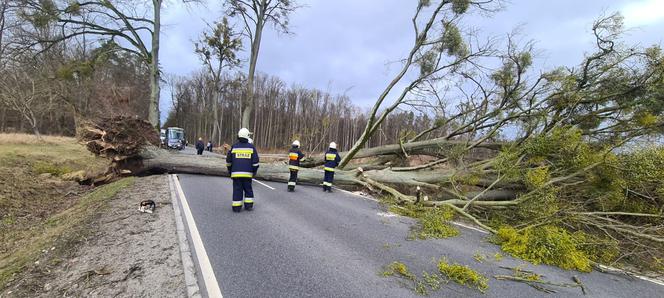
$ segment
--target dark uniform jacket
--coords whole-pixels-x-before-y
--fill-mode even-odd
[[[299,148],[300,147],[293,147],[289,149],[289,169],[292,170],[299,170],[300,162],[300,161],[304,156],[304,155]]]
[[[336,149],[327,149],[329,150],[325,153],[324,160],[325,160],[324,169],[326,171],[334,171],[336,167],[337,167],[341,160],[341,158]]]
[[[253,144],[248,143],[247,139],[240,138],[238,143],[234,144],[229,151],[226,158],[228,170],[232,178],[252,178],[257,172],[259,165],[259,156]]]

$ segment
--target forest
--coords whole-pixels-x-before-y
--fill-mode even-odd
[[[256,144],[264,148],[276,149],[289,147],[292,141],[298,139],[303,143],[302,148],[308,152],[321,152],[332,141],[337,142],[341,148],[350,148],[361,133],[367,122],[366,112],[356,105],[346,96],[335,96],[319,90],[312,90],[297,86],[287,87],[284,82],[275,77],[259,75],[255,82],[255,90],[256,110],[253,124]],[[191,136],[199,136],[216,144],[231,143],[240,127],[239,116],[241,112],[240,101],[242,97],[241,77],[224,78],[221,85],[225,86],[217,103],[219,124],[222,129],[215,130],[214,104],[210,102],[216,98],[211,90],[210,80],[202,71],[185,80],[178,81],[174,84],[173,101],[173,109],[164,125],[182,127]],[[391,115],[381,126],[380,131],[367,144],[372,147],[396,143],[416,131],[421,131],[431,126],[437,118],[427,113],[419,113],[412,111],[401,111]],[[438,131],[430,136],[438,136],[443,133]]]

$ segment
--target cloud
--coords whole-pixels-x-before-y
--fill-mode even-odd
[[[277,34],[272,27],[266,27],[257,68],[259,72],[279,77],[289,85],[293,84],[309,88],[315,88],[337,94],[341,94],[348,90],[347,94],[355,104],[364,107],[370,106],[401,66],[400,60],[406,57],[414,40],[410,20],[417,1],[391,0],[359,1],[355,0],[298,0],[304,7],[293,13],[290,24],[294,35]],[[478,29],[482,36],[504,36],[515,28],[521,26],[524,41],[532,39],[543,53],[535,63],[547,68],[563,65],[572,66],[580,62],[585,52],[593,50],[590,28],[594,19],[603,14],[619,11],[624,15],[627,27],[641,26],[640,30],[629,36],[628,42],[645,44],[660,43],[663,36],[658,24],[664,22],[664,0],[571,0],[549,1],[513,0],[502,11],[491,17],[472,16],[464,20],[466,24]],[[209,1],[208,6],[191,6],[187,10],[177,3],[165,10],[163,18],[165,24],[161,49],[162,67],[165,72],[186,75],[202,67],[194,53],[192,41],[197,39],[206,28],[206,22],[210,23],[222,16],[221,1]],[[245,43],[245,51],[242,55],[246,57],[249,45]],[[164,93],[163,100],[171,101]]]
[[[664,21],[664,1],[660,0],[645,0],[643,1],[633,1],[621,8],[620,11],[625,18],[625,24],[629,27],[634,27],[650,25],[662,22]]]

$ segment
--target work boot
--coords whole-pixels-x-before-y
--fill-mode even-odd
[[[242,207],[240,206],[233,206],[232,208],[233,212],[239,213],[240,211],[241,213]]]
[[[245,210],[250,211],[254,210],[253,209],[253,203],[245,203],[244,206]]]
[[[291,185],[288,186],[288,191],[291,192],[293,192],[295,187]]]

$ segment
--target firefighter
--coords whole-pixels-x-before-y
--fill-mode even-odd
[[[304,156],[300,149],[300,144],[299,140],[295,140],[292,144],[292,146],[289,150],[289,166],[290,176],[288,184],[288,191],[293,192],[297,183],[297,177],[299,169],[300,161]]]
[[[202,155],[204,150],[204,145],[202,137],[199,137],[198,141],[196,143],[195,147],[197,151],[197,155]]]
[[[334,177],[335,168],[337,167],[341,159],[337,151],[337,145],[335,142],[331,142],[328,150],[325,154],[324,159],[325,157],[324,171],[323,190],[327,192],[332,192],[332,188]]]
[[[254,196],[252,186],[252,179],[255,175],[259,166],[259,157],[256,149],[250,142],[250,131],[246,128],[241,128],[238,133],[238,142],[232,146],[227,155],[227,167],[233,182],[232,210],[239,213],[244,205],[245,210],[252,210],[254,203]]]

